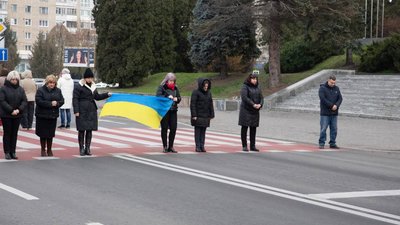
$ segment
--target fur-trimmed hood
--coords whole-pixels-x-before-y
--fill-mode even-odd
[[[84,79],[82,79],[79,81],[79,85],[84,86],[91,90],[92,92],[92,93],[96,90],[96,86],[95,82],[92,82],[91,86],[90,86],[86,83]]]

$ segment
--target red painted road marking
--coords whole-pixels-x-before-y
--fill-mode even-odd
[[[162,154],[162,146],[159,130],[149,129],[125,128],[100,128],[98,132],[94,130],[91,149],[93,154],[99,157],[103,156],[107,156],[113,153],[124,153],[140,155],[143,154]],[[207,131],[206,145],[205,147],[208,152],[216,154],[241,152],[241,148],[240,135],[211,131]],[[77,131],[73,129],[56,130],[56,135],[53,144],[54,159],[62,158],[60,159],[75,158],[79,153],[77,137]],[[265,138],[257,137],[257,146],[262,153],[293,152],[321,152],[326,150],[320,149],[315,145],[304,144]],[[40,156],[40,144],[39,139],[35,134],[34,130],[24,131],[20,130],[17,145],[17,155],[20,160],[33,160]],[[183,154],[197,154],[193,151],[195,150],[193,129],[187,129],[183,128],[178,130],[174,147],[179,152]],[[0,131],[1,136],[4,132]],[[1,162],[6,160],[0,159]]]

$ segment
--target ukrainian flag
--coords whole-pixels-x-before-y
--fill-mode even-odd
[[[152,128],[159,128],[161,120],[170,108],[173,102],[171,99],[163,97],[148,96],[131,94],[125,94],[113,93],[111,97],[107,100],[102,109],[99,117],[110,116],[115,116],[124,117],[138,122]]]

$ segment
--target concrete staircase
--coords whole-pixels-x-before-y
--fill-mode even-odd
[[[344,75],[336,74],[337,80],[336,82],[342,92],[343,102],[340,108],[340,114],[343,115],[373,118],[400,120],[400,75]],[[271,110],[280,111],[298,111],[319,113],[319,99],[318,95],[319,85],[315,84],[309,89],[274,104],[271,108]]]

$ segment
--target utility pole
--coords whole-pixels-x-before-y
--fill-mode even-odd
[[[373,34],[372,30],[373,24],[372,25],[373,21],[373,0],[371,0],[371,13],[370,28],[370,38],[372,38],[372,34]]]
[[[377,10],[376,17],[376,38],[378,38],[379,26],[379,0],[377,0],[377,8],[376,12]]]

